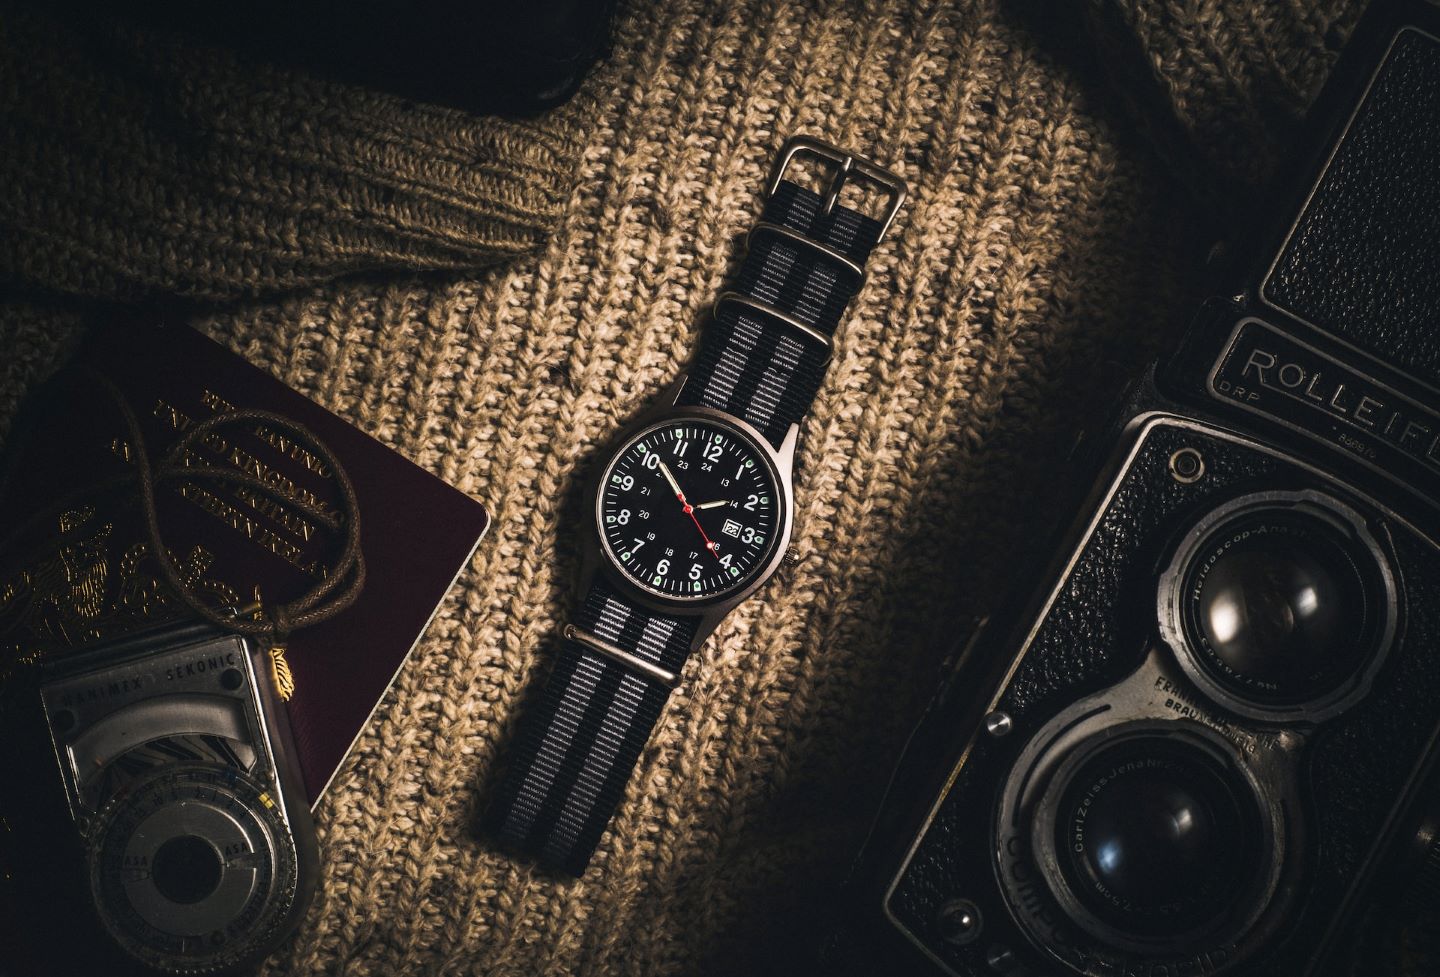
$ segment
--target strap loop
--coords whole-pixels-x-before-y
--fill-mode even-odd
[[[623,666],[672,690],[679,686],[679,678],[678,674],[655,665],[571,624],[567,624],[563,630],[563,636]]]
[[[715,318],[719,318],[721,308],[727,304],[734,304],[761,314],[787,327],[792,331],[818,345],[824,352],[823,362],[827,363],[833,355],[833,342],[830,337],[774,306],[731,290],[720,295],[714,306],[713,314]]]
[[[771,236],[778,237],[801,248],[807,248],[819,254],[849,274],[852,280],[851,291],[858,292],[865,282],[866,276],[864,269],[861,265],[834,248],[794,230],[772,222],[761,221],[748,233],[746,241],[747,251],[754,248],[757,237]]]

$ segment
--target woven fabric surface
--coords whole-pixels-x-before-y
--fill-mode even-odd
[[[950,640],[1001,593],[1061,517],[1056,461],[1136,369],[1181,325],[1184,274],[1202,254],[1197,209],[1113,110],[1117,95],[998,0],[826,3],[683,1],[629,6],[617,27],[614,52],[564,114],[582,148],[579,179],[544,250],[489,273],[355,280],[227,309],[199,322],[208,333],[491,507],[491,532],[318,810],[324,863],[319,900],[296,940],[267,966],[266,975],[540,976],[797,972]],[[572,607],[582,487],[606,443],[683,369],[758,213],[768,161],[786,135],[803,131],[870,155],[908,179],[913,194],[838,334],[836,356],[801,435],[793,555],[758,598],[743,605],[691,661],[588,872],[578,882],[554,878],[497,851],[474,831],[520,714],[535,697]],[[1127,4],[1135,42],[1155,52],[1155,91],[1198,134],[1214,74],[1187,65],[1216,65],[1257,139],[1277,90],[1297,114],[1333,55],[1325,36],[1350,10],[1250,24],[1269,2],[1154,4],[1166,16],[1145,21]],[[5,313],[0,340],[24,354],[0,366],[5,410],[63,346],[67,312],[30,306]],[[408,126],[432,132],[436,117],[419,110]]]
[[[96,22],[71,22],[0,4],[0,251],[0,282],[107,298],[135,298],[159,294],[217,298],[291,289],[362,271],[475,268],[535,250],[559,218],[569,197],[579,148],[560,114],[544,122],[500,121],[317,80],[301,72],[274,68],[175,38]]]

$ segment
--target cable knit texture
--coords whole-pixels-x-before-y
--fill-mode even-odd
[[[6,6],[0,14],[0,280],[100,297],[135,298],[159,293],[214,298],[289,289],[360,271],[472,268],[499,262],[538,248],[565,208],[579,150],[559,116],[544,124],[478,118],[258,65],[227,53],[101,23],[70,24]]]
[[[1271,3],[1201,0],[1086,0],[1085,18],[1116,102],[1126,104],[1169,171],[1209,213],[1234,221],[1265,202],[1256,194],[1296,134],[1304,112],[1365,6],[1357,0],[1289,0]]]
[[[532,127],[509,127],[339,89],[307,107],[308,81],[273,90],[269,73],[228,94],[206,143],[156,146],[144,135],[222,99],[211,67],[179,52],[153,127],[108,150],[122,158],[112,173],[35,172],[65,149],[0,162],[7,221],[32,228],[33,253],[6,235],[4,267],[28,279],[88,293],[164,287],[226,293],[250,287],[246,267],[272,285],[298,284],[361,255],[373,267],[450,268],[532,248],[548,201],[567,139],[584,147],[561,223],[539,251],[484,274],[366,277],[230,307],[200,321],[209,334],[489,506],[494,527],[318,809],[324,864],[318,905],[266,975],[385,977],[797,973],[948,643],[1007,587],[1067,511],[1057,470],[1076,433],[1183,321],[1183,272],[1198,265],[1197,207],[1113,111],[1116,91],[1037,36],[1003,0],[683,1],[630,4],[617,26],[614,53],[561,115]],[[583,483],[618,430],[683,369],[756,217],[770,157],[790,133],[809,133],[872,156],[910,181],[912,195],[839,332],[836,354],[801,439],[794,552],[760,597],[743,604],[691,661],[587,874],[567,882],[496,851],[473,831],[518,719],[539,688],[572,606]],[[1129,25],[1131,47],[1150,52],[1140,79],[1218,166],[1233,164],[1227,145],[1277,146],[1273,115],[1292,123],[1324,75],[1354,2],[1113,0],[1104,25]],[[68,311],[11,305],[1,326],[0,413],[47,368],[67,335]],[[7,114],[15,118],[15,79],[77,63],[50,51],[20,60],[0,55]],[[170,222],[183,200],[223,198],[230,209]],[[515,180],[511,210],[480,204],[493,180]],[[88,65],[65,97],[104,104]],[[139,88],[113,95],[121,109],[141,105]]]

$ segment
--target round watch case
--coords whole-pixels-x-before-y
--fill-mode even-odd
[[[665,399],[663,406],[643,417],[619,438],[589,488],[586,506],[593,520],[589,542],[598,559],[585,561],[644,607],[670,612],[701,611],[717,618],[750,595],[774,574],[788,547],[793,524],[793,494],[790,480],[797,429],[793,428],[778,451],[754,426],[725,412],[700,406],[673,406],[683,384],[683,376]],[[717,427],[744,444],[750,455],[765,467],[765,479],[773,486],[777,507],[775,527],[756,566],[739,578],[733,586],[691,597],[666,594],[641,584],[619,563],[605,539],[604,487],[617,463],[638,442],[659,429],[689,420]]]

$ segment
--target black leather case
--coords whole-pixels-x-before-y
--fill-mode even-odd
[[[1427,232],[1428,216],[1440,212],[1440,127],[1413,125],[1416,118],[1440,118],[1440,60],[1435,54],[1437,40],[1417,26],[1401,31],[1365,102],[1353,121],[1263,283],[1260,296],[1268,303],[1434,385],[1440,386],[1440,332],[1435,327],[1440,308],[1440,243]]]

